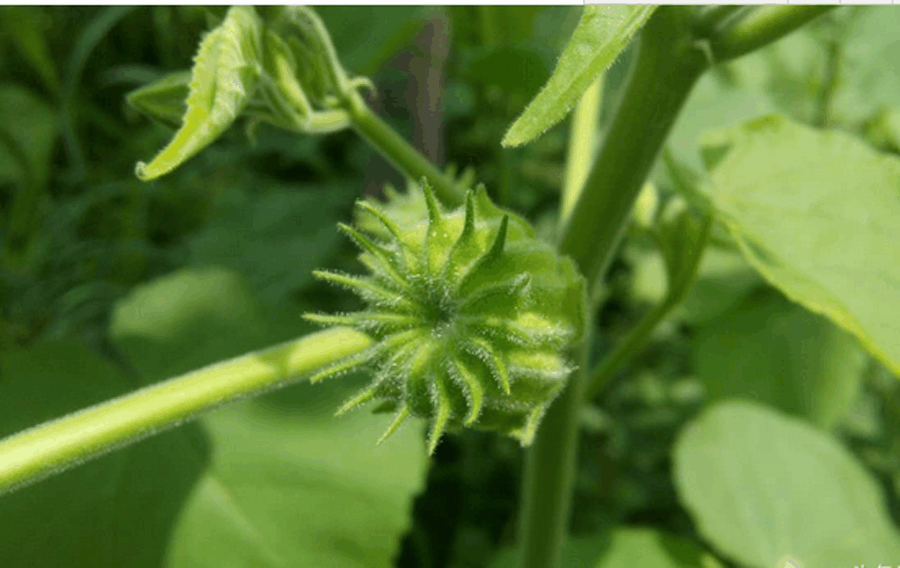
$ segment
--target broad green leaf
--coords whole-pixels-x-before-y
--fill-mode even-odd
[[[46,184],[53,147],[58,135],[58,120],[56,111],[39,97],[20,85],[5,84],[0,86],[0,167],[0,183],[23,183],[32,187],[41,188]]]
[[[724,222],[747,260],[776,288],[808,309],[825,316],[857,337],[865,348],[900,376],[900,295],[900,223],[900,160],[874,152],[862,143],[842,133],[818,131],[792,123],[781,117],[771,116],[720,133],[707,148],[720,156],[709,185],[692,195],[699,205],[710,208]]]
[[[181,123],[186,113],[191,79],[191,71],[175,72],[131,92],[126,97],[127,103],[139,111],[163,123],[177,128]]]
[[[710,245],[702,258],[695,285],[688,293],[678,311],[687,322],[698,325],[714,320],[739,303],[756,288],[765,283],[735,249],[717,245]]]
[[[771,113],[776,108],[768,96],[756,89],[744,88],[730,88],[712,73],[706,73],[698,80],[676,121],[667,140],[667,148],[671,149],[677,160],[696,171],[703,171],[703,165],[699,152],[702,133],[709,129],[717,129],[738,124],[747,120]]]
[[[509,129],[502,141],[503,146],[517,146],[527,143],[564,118],[591,83],[610,66],[627,45],[632,37],[646,22],[657,6],[649,5],[589,5],[584,8],[582,17],[548,82]]]
[[[721,564],[713,557],[692,541],[649,528],[617,528],[609,533],[569,538],[563,547],[561,567],[570,568],[721,568]],[[517,566],[515,549],[505,549],[490,563],[490,568],[513,568]]]
[[[900,44],[897,40],[896,30],[900,27],[900,12],[893,6],[853,7],[856,13],[850,13],[851,23],[846,38],[842,45],[842,59],[839,74],[840,80],[835,91],[832,107],[835,118],[843,122],[859,122],[876,107],[900,107],[900,77],[895,71],[900,65]]]
[[[378,435],[386,429],[393,417],[360,412],[334,418],[334,410],[362,383],[352,377],[316,385],[301,383],[260,399],[226,407],[200,420],[212,440],[212,462],[189,498],[174,531],[167,554],[168,566],[197,568],[231,566],[279,567],[308,566],[388,568],[399,550],[400,537],[408,530],[413,497],[423,488],[426,462],[421,422],[406,425],[379,447],[375,445]],[[113,337],[146,382],[256,348],[267,339],[272,343],[293,337],[307,329],[305,323],[265,312],[236,276],[224,270],[186,270],[147,285],[118,305],[113,322]]]
[[[204,437],[195,425],[156,436],[15,492],[0,496],[0,564],[5,568],[95,568],[101,566],[119,566],[157,568],[162,565],[172,529],[186,498],[205,465],[208,453]],[[99,358],[77,342],[67,340],[42,344],[2,356],[3,375],[0,379],[0,438],[51,419],[133,390],[135,384],[109,363]]]
[[[234,272],[217,266],[182,270],[139,287],[117,303],[111,318],[110,334],[115,343],[129,355],[129,362],[139,370],[142,383],[159,380],[198,368],[210,362],[224,359],[290,339],[315,328],[301,319],[299,310],[283,303],[275,310],[266,307],[253,295],[250,285]]]
[[[854,400],[868,359],[853,337],[823,318],[812,313],[772,292],[764,292],[752,296],[724,316],[699,330],[694,339],[694,355],[697,373],[712,399],[740,397],[754,399],[808,420],[828,429],[843,417]]]
[[[137,162],[136,175],[144,181],[149,181],[168,173],[210,144],[230,126],[249,102],[257,83],[261,37],[261,22],[251,6],[236,6],[231,8],[221,25],[207,34],[201,43],[194,63],[187,101],[187,109],[181,127],[167,146],[148,164]]]
[[[344,397],[319,392],[320,386],[303,384],[294,393],[303,402],[292,407],[289,413],[254,403],[221,410],[202,421],[213,441],[213,463],[187,504],[169,550],[169,566],[192,568],[231,566],[314,566],[375,568],[392,566],[402,536],[409,528],[413,496],[423,488],[426,459],[423,451],[421,423],[407,425],[378,447],[374,433],[386,430],[394,416],[378,415],[362,412],[336,418],[332,414]]]
[[[350,208],[356,193],[355,189],[348,186],[335,186],[327,188],[313,188],[297,192],[296,188],[272,189],[261,195],[238,191],[226,192],[218,197],[215,212],[210,223],[188,241],[191,264],[217,265],[235,269],[247,279],[261,299],[271,302],[288,300],[288,295],[312,281],[311,271],[322,264],[342,240],[334,225]]]
[[[900,535],[892,524],[885,505],[881,487],[855,458],[835,440],[810,425],[754,403],[741,401],[715,404],[681,432],[674,448],[675,480],[680,499],[691,515],[701,535],[721,552],[740,564],[756,568],[787,567],[844,568],[848,566],[890,564],[900,556]]]
[[[895,107],[883,109],[874,114],[864,125],[865,136],[874,146],[896,153],[900,153],[900,111],[896,110],[900,107],[900,103]]]

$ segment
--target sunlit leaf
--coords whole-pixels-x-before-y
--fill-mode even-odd
[[[682,432],[676,443],[674,455],[675,479],[680,499],[691,515],[701,535],[721,552],[743,566],[787,568],[793,566],[825,568],[882,564],[900,556],[900,535],[891,522],[885,505],[882,488],[857,460],[836,441],[810,425],[752,402],[725,402],[713,406]]]
[[[646,22],[657,6],[647,5],[587,5],[582,17],[549,80],[505,135],[502,142],[503,146],[517,146],[527,143],[561,120],[574,106],[578,99],[598,75],[604,72],[627,45],[632,37]]]
[[[700,206],[709,208],[724,222],[747,260],[771,283],[789,298],[826,317],[856,336],[867,350],[900,376],[900,290],[900,165],[898,159],[877,153],[844,133],[817,131],[772,115],[708,137],[707,151],[717,162],[709,184],[692,195]]]
[[[257,83],[261,37],[261,24],[253,8],[248,6],[237,6],[231,8],[221,25],[206,35],[194,60],[186,113],[181,126],[171,142],[148,164],[137,162],[136,175],[144,181],[152,180],[169,172],[210,144],[231,125],[248,103]]]

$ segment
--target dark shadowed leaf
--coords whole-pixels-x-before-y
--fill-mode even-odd
[[[185,506],[167,554],[169,567],[257,566],[262,567],[307,566],[389,568],[398,550],[400,537],[409,529],[412,498],[423,486],[426,461],[421,422],[412,422],[379,447],[374,444],[393,418],[361,411],[336,418],[332,414],[350,392],[344,379],[318,385],[300,384],[270,396],[289,395],[294,401],[289,411],[259,400],[229,406],[200,420],[212,439],[212,462]],[[309,327],[286,312],[278,316],[263,310],[237,276],[219,269],[180,272],[145,286],[120,304],[113,325],[113,336],[135,366],[149,378],[183,371],[256,348],[267,339],[272,343],[297,336]]]
[[[13,493],[0,496],[0,548],[3,568],[95,568],[99,566],[120,566],[156,568],[163,564],[165,550],[181,507],[206,464],[207,456],[206,440],[197,426],[189,426],[151,438]],[[0,379],[0,437],[130,391],[136,386],[111,365],[72,340],[39,345],[2,356],[3,375]]]
[[[742,397],[762,402],[803,418],[828,429],[843,417],[854,400],[868,359],[853,337],[828,321],[769,291],[754,295],[709,325],[701,328],[695,337],[694,350],[697,372],[712,399]]]

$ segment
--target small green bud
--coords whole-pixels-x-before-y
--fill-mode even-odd
[[[398,414],[382,441],[410,415],[426,418],[431,424],[427,448],[431,454],[443,433],[465,426],[502,432],[529,446],[545,410],[564,387],[567,376],[574,368],[568,357],[569,348],[581,339],[585,322],[585,283],[571,259],[560,257],[549,245],[538,239],[527,221],[492,204],[483,188],[468,192],[464,206],[446,212],[423,180],[421,195],[393,196],[392,202],[384,206],[359,201],[358,229],[342,224],[341,228],[361,249],[360,261],[371,271],[368,276],[351,276],[329,272],[316,272],[319,278],[352,290],[369,305],[364,311],[337,315],[307,314],[308,319],[326,325],[348,325],[364,331],[377,341],[371,348],[321,371],[312,382],[362,368],[372,371],[373,382],[339,408],[339,414],[371,400],[382,400],[379,410],[392,409]]]

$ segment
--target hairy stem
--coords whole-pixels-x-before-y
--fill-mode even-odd
[[[414,180],[426,177],[440,200],[450,206],[458,206],[464,202],[464,191],[458,187],[433,164],[372,112],[358,93],[352,93],[347,102],[347,110],[352,118],[353,126],[365,139],[403,174]]]
[[[836,6],[776,5],[756,7],[741,17],[729,22],[729,26],[710,37],[710,48],[716,62],[722,62],[742,56],[766,45],[793,31]]]
[[[605,135],[605,141],[564,228],[558,246],[560,252],[572,256],[587,279],[589,291],[608,265],[629,219],[632,207],[669,130],[694,83],[704,69],[705,61],[702,53],[692,47],[688,9],[666,5],[658,9],[644,30],[638,56],[620,105]],[[562,396],[551,406],[526,459],[522,507],[519,520],[520,568],[558,568],[572,502],[578,438],[577,416],[584,399],[592,322],[588,317],[588,334],[579,348],[580,370],[574,374]]]
[[[578,411],[584,399],[584,389],[587,379],[587,370],[593,323],[588,323],[585,338],[573,352],[580,368],[570,376],[568,384],[560,397],[553,403],[543,420],[534,442],[528,449],[526,456],[518,531],[519,553],[518,568],[558,568],[560,564],[560,551],[565,539],[572,502],[577,461],[578,437]]]
[[[687,9],[676,6],[663,6],[656,11],[643,32],[637,60],[616,113],[604,136],[604,142],[569,218],[563,229],[559,244],[560,251],[571,256],[588,279],[588,290],[600,278],[614,255],[619,241],[627,225],[634,202],[678,113],[696,81],[705,69],[706,62],[703,53],[692,45],[692,36],[688,28]]]
[[[96,405],[14,435],[0,441],[0,494],[17,489],[106,453],[183,423],[202,413],[227,403],[259,394],[287,384],[296,377],[305,376],[342,358],[363,350],[373,343],[368,336],[347,328],[331,328],[289,342],[214,364]]]

